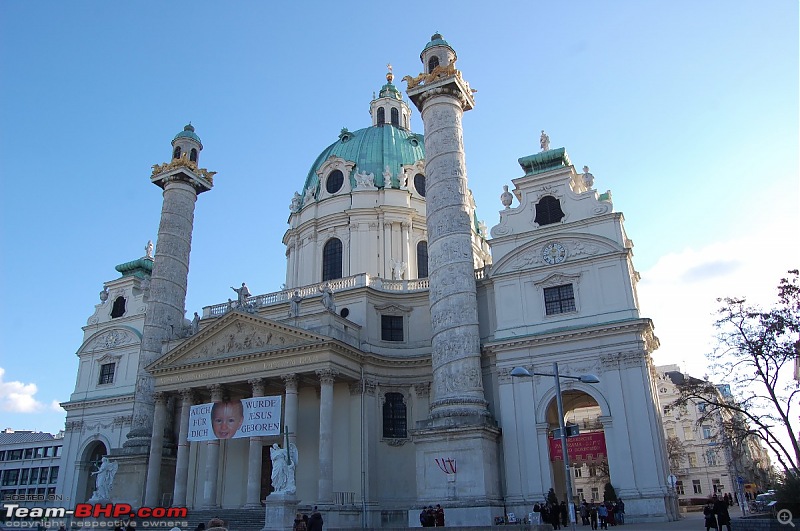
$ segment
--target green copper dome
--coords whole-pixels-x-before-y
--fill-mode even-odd
[[[442,35],[437,32],[431,37],[431,41],[426,44],[422,51],[423,52],[429,48],[436,46],[445,46],[449,48],[455,55],[455,52],[451,46],[443,39]],[[419,56],[422,57],[422,52]]]
[[[309,187],[316,191],[319,185],[319,176],[316,172],[330,157],[335,156],[356,164],[349,176],[351,186],[356,187],[355,173],[373,173],[376,188],[388,187],[399,188],[400,184],[397,178],[401,171],[401,165],[411,165],[425,158],[423,136],[391,125],[386,124],[382,126],[374,126],[350,132],[343,128],[338,141],[330,145],[318,156],[308,173],[302,193],[304,195]],[[383,174],[387,166],[392,175],[391,183],[385,183]]]
[[[198,135],[195,134],[195,129],[191,124],[187,124],[184,128],[184,130],[180,132],[174,137],[173,142],[180,138],[189,138],[193,140],[202,145],[201,141]]]

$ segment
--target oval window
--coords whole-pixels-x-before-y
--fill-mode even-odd
[[[426,183],[425,176],[419,173],[414,176],[414,186],[420,196],[425,197],[426,195],[426,187],[425,189]]]
[[[329,174],[326,180],[326,189],[328,193],[333,194],[337,192],[342,188],[344,179],[343,173],[339,170],[335,170]]]

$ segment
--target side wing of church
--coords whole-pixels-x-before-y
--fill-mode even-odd
[[[567,445],[570,464],[604,466],[630,521],[675,520],[677,506],[667,484],[668,467],[651,354],[659,345],[650,320],[639,316],[631,241],[608,192],[598,193],[588,167],[577,173],[564,148],[551,149],[543,131],[540,152],[519,159],[522,173],[502,195],[500,221],[490,232],[479,220],[467,180],[460,116],[474,106],[473,92],[456,67],[456,51],[437,33],[421,52],[424,73],[407,79],[409,99],[422,115],[425,135],[410,131],[411,108],[393,82],[392,72],[371,105],[372,125],[356,131],[344,130],[316,159],[291,203],[285,242],[287,261],[285,290],[253,296],[243,282],[234,299],[209,305],[190,322],[184,315],[195,201],[213,188],[214,173],[199,166],[202,143],[191,125],[172,139],[171,162],[154,165],[150,181],[163,189],[164,201],[155,252],[148,246],[143,257],[116,267],[122,277],[105,283],[100,302],[84,328],[76,387],[68,403],[60,492],[78,502],[90,500],[220,511],[245,508],[265,514],[266,526],[282,527],[297,509],[318,506],[329,528],[418,526],[419,509],[440,503],[446,510],[447,526],[489,525],[507,513],[526,514],[553,489],[560,500],[568,498],[568,474],[554,430],[560,425],[553,368],[558,370],[565,421],[582,418],[583,424]],[[211,404],[232,404],[231,432],[203,430],[218,421]],[[101,489],[96,473],[104,456],[115,466]],[[249,406],[275,398],[280,419]],[[517,367],[528,369],[530,379],[510,376]],[[599,384],[576,378],[592,372]]]

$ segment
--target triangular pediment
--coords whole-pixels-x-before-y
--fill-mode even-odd
[[[151,371],[188,366],[205,362],[239,358],[250,355],[290,349],[317,344],[330,340],[330,338],[312,333],[255,315],[235,311],[227,314],[215,323],[200,330],[197,334],[181,344],[147,368]]]

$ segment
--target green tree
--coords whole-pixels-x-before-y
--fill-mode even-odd
[[[778,303],[768,311],[749,304],[745,298],[726,298],[717,300],[722,303],[716,323],[718,333],[716,350],[709,355],[713,376],[727,383],[721,387],[707,381],[688,379],[678,386],[681,393],[680,403],[692,402],[706,405],[699,423],[711,418],[722,419],[722,435],[735,447],[745,445],[749,438],[757,438],[771,450],[786,475],[800,468],[800,447],[798,443],[798,413],[791,408],[800,407],[800,382],[793,379],[794,366],[800,355],[800,286],[798,282],[798,270],[791,270],[787,278],[780,279],[778,287]]]

